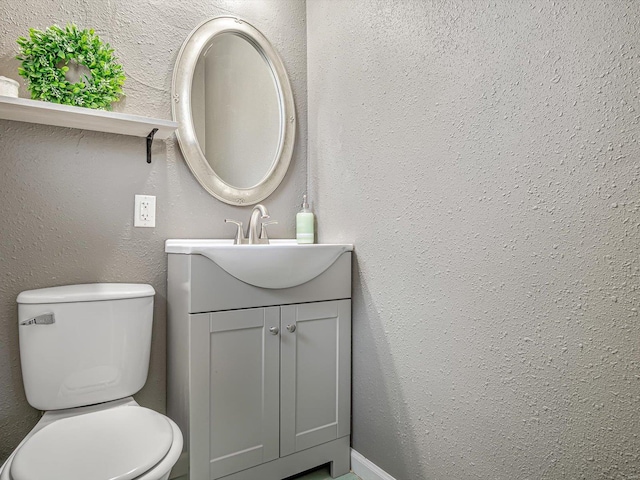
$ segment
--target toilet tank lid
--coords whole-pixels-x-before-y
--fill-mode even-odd
[[[17,303],[22,304],[44,304],[100,301],[136,298],[154,296],[155,291],[151,285],[143,284],[113,283],[95,283],[91,284],[86,284],[59,286],[32,290],[21,292],[17,298]]]

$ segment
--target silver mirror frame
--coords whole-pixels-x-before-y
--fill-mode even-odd
[[[260,31],[247,22],[237,17],[221,16],[205,21],[196,27],[187,38],[178,54],[173,74],[172,91],[172,109],[173,119],[178,122],[177,139],[186,162],[191,171],[201,185],[212,195],[219,200],[232,205],[250,205],[258,203],[268,197],[281,183],[287,171],[292,158],[296,129],[295,108],[291,86],[283,63],[275,49]],[[252,44],[263,57],[272,71],[280,101],[280,139],[274,161],[267,173],[257,185],[249,188],[238,188],[224,182],[209,165],[198,142],[194,125],[191,104],[191,94],[194,72],[198,59],[214,37],[223,33],[232,33],[240,36]]]

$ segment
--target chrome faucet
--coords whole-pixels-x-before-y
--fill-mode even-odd
[[[269,240],[267,234],[266,225],[278,223],[276,222],[262,222],[262,221],[270,218],[267,208],[263,204],[258,204],[253,208],[247,231],[247,236],[245,237],[243,230],[243,223],[229,219],[225,219],[225,222],[237,224],[237,232],[235,237],[234,244],[269,244]],[[258,234],[258,225],[261,224],[260,234]]]

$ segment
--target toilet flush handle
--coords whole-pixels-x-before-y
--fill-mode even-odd
[[[53,313],[45,313],[29,319],[19,323],[20,326],[37,325],[47,325],[55,323],[55,318]]]

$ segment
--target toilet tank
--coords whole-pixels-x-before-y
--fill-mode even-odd
[[[19,342],[23,381],[28,403],[39,410],[54,410],[94,404],[130,396],[141,389],[147,378],[151,340],[154,289],[150,285],[138,284],[99,284],[70,285],[26,291],[18,295]]]

